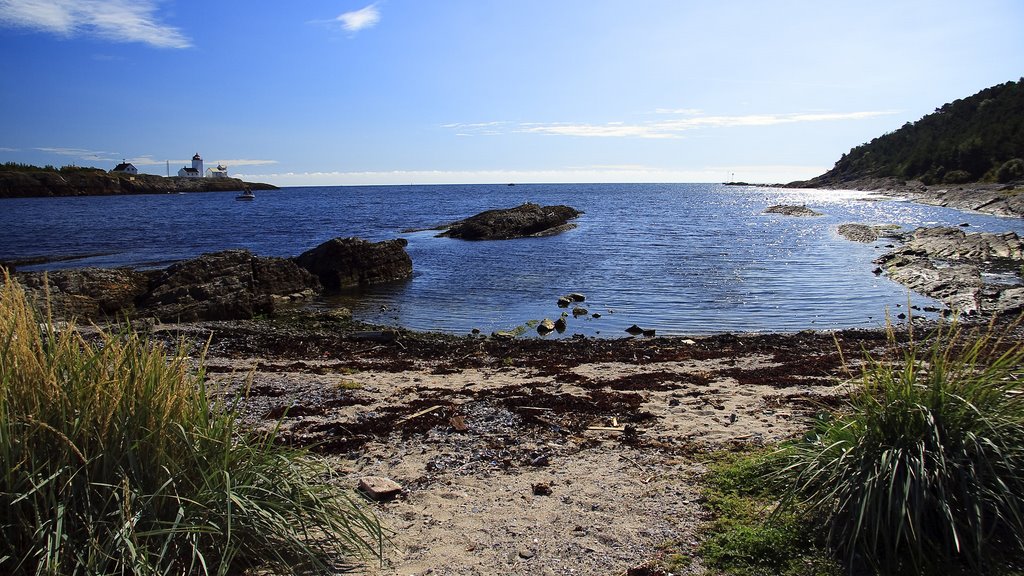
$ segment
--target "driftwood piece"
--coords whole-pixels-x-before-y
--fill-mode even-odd
[[[396,424],[402,424],[411,420],[430,413],[443,408],[443,405],[436,405],[417,412],[411,415],[405,417],[399,420]]]

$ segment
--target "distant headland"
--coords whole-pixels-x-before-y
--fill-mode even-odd
[[[1024,78],[985,89],[973,95],[944,105],[918,120],[852,149],[838,160],[832,169],[810,180],[793,182],[785,186],[794,188],[854,189],[904,197],[923,203],[1014,217],[1024,217],[1024,117],[1020,112],[1024,107]]]
[[[120,170],[107,171],[102,169],[71,166],[56,168],[51,166],[41,167],[11,162],[0,164],[0,198],[70,196],[155,194],[168,194],[198,192],[238,191],[247,186],[255,190],[269,190],[278,188],[270,184],[245,182],[239,179],[224,176],[210,177],[181,176],[169,177],[134,173],[119,164]]]
[[[854,148],[840,158],[831,170],[808,181],[790,183],[794,187],[851,187],[851,183],[887,180],[919,183],[925,186],[949,186],[977,184],[999,184],[1012,186],[1024,182],[1024,97],[1024,78],[1016,82],[1008,82],[985,89],[971,96],[945,104],[916,122],[908,122],[902,127]]]

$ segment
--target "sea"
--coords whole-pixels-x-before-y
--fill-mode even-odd
[[[573,292],[585,295],[586,315],[567,318],[567,331],[549,337],[593,336],[619,339],[632,324],[665,336],[879,327],[903,314],[927,317],[939,304],[875,273],[875,260],[894,244],[887,238],[868,245],[840,238],[836,228],[843,223],[896,224],[907,230],[922,226],[963,226],[966,231],[1024,232],[1024,220],[964,212],[875,196],[863,192],[701,184],[505,184],[475,185],[296,187],[257,192],[255,201],[237,202],[232,193],[0,199],[0,262],[42,257],[58,260],[17,268],[24,271],[93,266],[155,268],[210,252],[242,247],[262,256],[293,256],[335,237],[358,237],[374,241],[405,237],[415,272],[411,279],[318,299],[309,306],[350,308],[357,319],[373,323],[457,334],[511,330],[536,336],[533,326],[543,318],[557,319],[564,310],[557,306],[558,297]],[[478,242],[438,238],[433,228],[489,209],[512,207],[525,202],[568,205],[583,211],[575,229],[550,237]],[[803,204],[824,216],[798,217],[764,213],[773,204]]]

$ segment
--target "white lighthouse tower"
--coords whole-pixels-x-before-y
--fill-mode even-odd
[[[203,161],[198,152],[192,158],[192,167],[183,167],[177,172],[179,177],[202,178],[204,176],[203,167]]]

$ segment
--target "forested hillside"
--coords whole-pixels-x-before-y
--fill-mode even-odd
[[[921,180],[924,184],[987,182],[1011,182],[1024,178],[1024,78],[1016,82],[1010,82],[985,89],[972,96],[946,104],[917,121],[854,148],[837,162],[832,170],[806,183],[810,185],[833,185],[856,180],[887,177],[905,180]]]

